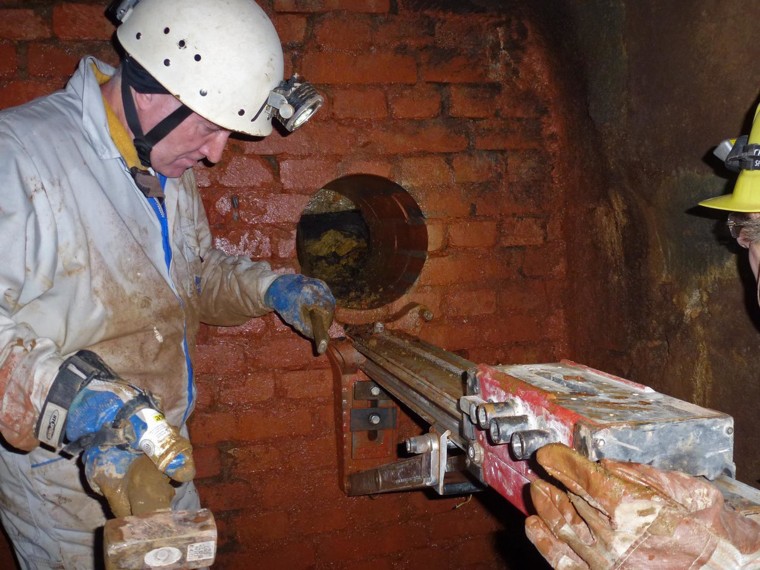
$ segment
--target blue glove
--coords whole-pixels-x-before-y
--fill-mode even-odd
[[[315,338],[311,319],[320,319],[320,325],[328,329],[332,321],[335,308],[335,300],[327,285],[323,281],[298,274],[284,274],[275,279],[266,291],[264,299],[265,303],[279,314],[284,321],[309,338]]]
[[[168,477],[180,482],[190,481],[196,475],[190,442],[174,427],[170,425],[158,410],[158,405],[150,395],[118,378],[97,355],[88,351],[81,351],[65,361],[48,394],[38,425],[38,438],[55,446],[60,439],[55,434],[59,425],[58,417],[62,415],[65,437],[70,442],[65,451],[74,452],[82,449],[86,477],[92,488],[106,497],[113,512],[118,516],[134,514],[130,509],[130,497],[126,490],[138,470],[140,481],[150,481],[149,485],[158,487],[155,497],[164,496],[167,487],[173,493]],[[141,467],[136,471],[134,466],[139,463]]]
[[[142,391],[124,382],[93,379],[80,390],[69,408],[66,429],[66,438],[72,442],[84,441],[85,450],[116,445],[136,453],[146,453],[167,476],[182,482],[191,480],[194,476],[194,465],[189,441],[182,437],[175,428],[169,425],[160,413],[153,409],[158,406],[145,397]],[[158,432],[158,443],[152,432]],[[119,422],[119,416],[127,416]],[[122,423],[116,428],[114,423]]]

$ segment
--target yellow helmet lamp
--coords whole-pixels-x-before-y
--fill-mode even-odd
[[[734,141],[728,140],[723,142],[715,149],[714,154],[723,160],[728,168],[739,173],[732,193],[725,195],[700,201],[699,205],[710,208],[734,212],[751,213],[760,212],[760,119],[760,104],[756,110],[750,135],[740,137]]]

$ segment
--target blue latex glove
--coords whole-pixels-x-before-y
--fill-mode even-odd
[[[335,309],[335,300],[327,285],[321,280],[304,276],[300,274],[285,274],[275,279],[266,291],[264,299],[265,303],[279,314],[285,322],[292,326],[307,337],[314,338],[311,321],[312,317],[311,312],[316,311],[324,323],[325,327],[329,328]]]

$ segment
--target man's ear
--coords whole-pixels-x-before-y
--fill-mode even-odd
[[[144,110],[148,108],[151,104],[153,102],[154,94],[150,93],[141,93],[133,90],[133,95],[136,107],[140,110]]]

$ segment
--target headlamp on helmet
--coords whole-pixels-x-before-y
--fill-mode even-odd
[[[281,82],[279,86],[271,91],[265,104],[259,112],[263,111],[280,122],[287,131],[292,132],[307,122],[324,103],[324,99],[312,85],[303,80],[295,73],[289,80]]]

